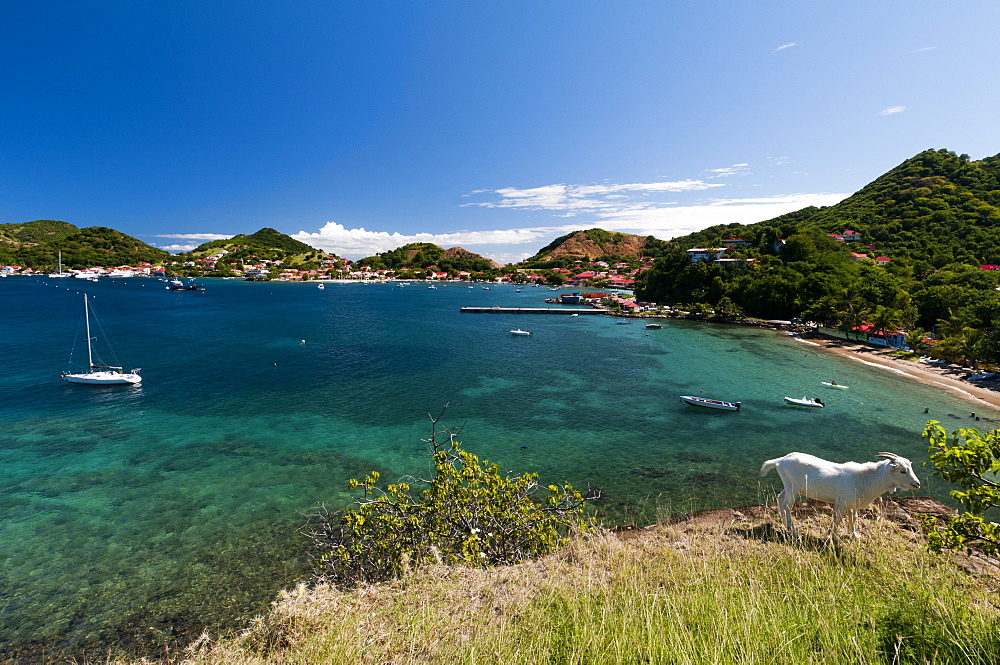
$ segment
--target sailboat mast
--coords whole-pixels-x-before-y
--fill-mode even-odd
[[[84,294],[85,312],[85,319],[87,340],[88,352],[88,364],[90,369],[93,369],[93,365],[91,345],[91,336],[89,322],[89,307],[86,294]]]

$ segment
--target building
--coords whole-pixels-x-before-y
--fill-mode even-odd
[[[727,250],[727,248],[692,248],[687,250],[687,254],[690,262],[698,262],[714,260],[721,258]]]

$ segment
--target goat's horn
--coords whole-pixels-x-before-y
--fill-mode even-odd
[[[875,457],[884,457],[890,460],[895,460],[899,458],[899,456],[893,453],[885,452],[880,452],[875,455]]]

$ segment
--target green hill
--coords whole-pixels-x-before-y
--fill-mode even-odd
[[[254,263],[261,260],[282,261],[282,266],[306,269],[319,268],[321,259],[330,256],[327,252],[317,249],[270,228],[265,227],[252,234],[240,234],[227,239],[220,239],[207,242],[190,251],[179,254],[178,258],[184,260],[203,258],[217,255],[220,250],[226,250],[226,254],[217,261],[218,271],[225,272],[228,267],[238,267],[245,263]]]
[[[496,262],[459,247],[446,249],[431,243],[411,243],[401,247],[355,261],[356,265],[366,265],[374,269],[389,269],[399,271],[408,270],[421,271],[433,266],[440,271],[457,273],[462,271],[475,272],[485,272],[500,267]]]
[[[803,209],[759,224],[717,226],[673,240],[670,251],[637,280],[637,295],[645,300],[700,305],[726,316],[752,315],[767,318],[802,317],[850,330],[870,323],[876,331],[923,328],[945,338],[932,349],[939,357],[976,366],[982,361],[1000,363],[1000,272],[980,269],[982,264],[1000,264],[1000,155],[975,162],[945,150],[931,150],[915,155],[835,206]],[[686,247],[720,247],[723,239],[747,240],[748,244],[726,252],[727,262],[688,260]],[[849,229],[862,234],[859,242],[840,242],[830,236]],[[871,258],[885,257],[878,266]]]
[[[862,233],[864,245],[874,245],[878,253],[893,258],[928,262],[938,268],[953,262],[972,264],[1000,264],[1000,154],[976,162],[947,150],[927,150],[905,161],[838,204],[821,208],[810,207],[753,225],[732,224],[712,227],[673,240],[686,247],[713,244],[720,239],[736,236],[752,240],[758,247],[773,239],[799,233],[837,233],[849,229]]]
[[[38,269],[54,269],[58,264],[58,255],[61,250],[64,268],[84,268],[96,265],[108,266],[135,265],[144,262],[159,263],[171,257],[168,252],[153,247],[135,238],[106,227],[89,227],[81,229],[69,223],[51,220],[38,220],[30,223],[0,225],[0,263],[22,265]]]

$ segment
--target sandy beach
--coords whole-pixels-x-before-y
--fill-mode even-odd
[[[798,335],[802,342],[869,366],[875,371],[888,371],[909,379],[919,381],[927,385],[937,387],[952,395],[966,400],[971,403],[1000,409],[1000,378],[979,382],[972,382],[962,379],[973,372],[969,368],[948,364],[932,364],[900,359],[888,355],[889,349],[869,346],[861,343],[828,336],[819,332],[811,332]]]

